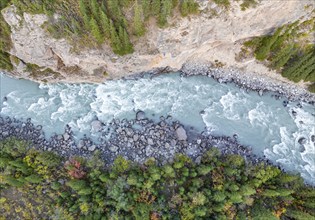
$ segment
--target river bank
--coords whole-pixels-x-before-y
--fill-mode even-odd
[[[182,69],[181,74],[187,77],[181,77],[177,74],[166,74],[170,69],[162,69],[136,75],[120,80],[108,81],[103,84],[45,84],[38,85],[28,82],[20,86],[14,80],[3,84],[7,86],[14,84],[14,88],[3,101],[2,116],[11,116],[1,126],[2,139],[9,136],[16,136],[31,140],[37,146],[45,150],[56,150],[59,154],[67,156],[76,154],[87,157],[97,150],[101,150],[104,159],[110,164],[117,155],[123,155],[134,161],[142,162],[151,157],[155,157],[161,161],[168,161],[177,153],[184,153],[196,160],[201,154],[212,146],[218,147],[224,152],[237,153],[254,160],[258,159],[254,154],[264,159],[264,155],[275,164],[283,166],[288,170],[303,173],[304,177],[312,181],[313,164],[311,160],[314,144],[315,133],[312,119],[313,105],[306,104],[303,100],[314,104],[313,96],[302,90],[297,89],[289,90],[290,86],[284,86],[278,83],[271,84],[266,79],[240,78],[238,72],[233,70],[227,72],[207,66],[191,65]],[[143,119],[135,118],[135,113],[140,110],[146,113]],[[274,92],[262,90],[265,82]],[[244,81],[237,84],[237,76]],[[252,154],[250,149],[243,146],[250,146],[254,149]],[[23,117],[25,121],[17,121]]]
[[[214,136],[205,131],[199,133],[192,127],[186,127],[178,121],[174,121],[171,116],[166,117],[161,116],[159,121],[155,122],[147,118],[144,112],[138,111],[133,120],[122,119],[124,120],[113,119],[111,123],[105,124],[98,120],[95,120],[91,123],[94,130],[101,134],[100,135],[96,144],[90,137],[86,136],[79,140],[75,140],[75,136],[71,129],[71,127],[67,125],[63,133],[55,134],[50,137],[46,137],[42,129],[42,125],[33,124],[30,118],[25,121],[8,117],[0,116],[0,141],[10,137],[16,137],[30,142],[33,147],[42,150],[54,151],[60,155],[67,157],[74,156],[91,157],[95,151],[100,151],[102,158],[107,164],[111,164],[118,155],[121,155],[128,159],[139,163],[143,163],[148,159],[153,157],[162,164],[172,160],[176,154],[181,153],[186,155],[194,159],[196,163],[200,163],[201,155],[212,147],[217,147],[224,154],[237,154],[242,156],[248,161],[255,163],[264,161],[264,158],[259,158],[252,153],[251,149],[238,143],[236,134],[232,137],[220,136]]]
[[[260,96],[267,92],[273,92],[279,94],[274,97],[278,99],[281,97],[288,99],[290,101],[303,101],[315,105],[315,94],[310,92],[306,89],[302,87],[298,84],[285,82],[280,80],[269,77],[267,73],[265,76],[254,73],[244,73],[237,69],[230,68],[228,69],[216,68],[211,65],[197,65],[187,63],[189,64],[184,65],[180,71],[184,76],[203,75],[214,78],[220,83],[234,83],[242,89],[254,91],[258,92]]]

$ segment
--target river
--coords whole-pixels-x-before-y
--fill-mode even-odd
[[[231,83],[221,84],[209,77],[199,76],[182,77],[177,73],[170,73],[154,77],[148,76],[135,80],[118,80],[108,81],[102,84],[39,84],[25,80],[19,80],[10,78],[1,74],[1,88],[0,92],[1,98],[1,114],[20,119],[32,118],[33,123],[42,125],[47,137],[54,133],[62,133],[66,124],[70,125],[75,134],[79,139],[84,134],[93,137],[98,136],[91,128],[91,121],[96,118],[105,123],[115,118],[121,119],[125,118],[129,119],[134,118],[136,111],[141,110],[153,119],[163,116],[171,115],[175,120],[179,120],[182,124],[192,126],[199,132],[206,130],[214,135],[232,136],[237,133],[239,143],[251,147],[254,153],[260,156],[264,155],[276,165],[281,165],[285,170],[300,173],[307,183],[315,183],[315,125],[314,106],[304,102],[290,102],[286,105],[283,104],[284,98],[276,99],[273,93],[265,93],[261,96],[255,92],[243,90]]]

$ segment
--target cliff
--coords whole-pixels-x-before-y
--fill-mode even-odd
[[[290,82],[257,61],[253,58],[241,61],[237,58],[244,40],[272,32],[275,28],[290,22],[309,17],[314,9],[315,5],[314,1],[296,1],[261,1],[257,7],[242,11],[238,3],[233,1],[229,10],[224,9],[209,1],[199,1],[201,13],[190,17],[180,18],[175,14],[173,18],[169,20],[169,26],[162,29],[156,26],[154,20],[150,20],[145,36],[133,40],[135,52],[129,55],[119,56],[113,53],[109,46],[105,45],[96,49],[81,49],[75,48],[65,39],[54,39],[41,27],[48,18],[44,15],[33,15],[25,13],[18,15],[14,7],[5,8],[2,13],[6,21],[11,27],[12,48],[10,53],[20,59],[14,58],[14,70],[10,74],[16,77],[30,79],[35,81],[54,82],[101,82],[107,79],[114,79],[140,72],[151,70],[155,68],[168,67],[177,70],[181,68],[183,64],[188,63],[202,64],[207,63],[215,63],[226,68],[231,67],[238,68],[248,73],[254,72],[258,74],[267,75],[278,80]],[[37,64],[32,66],[33,72],[25,63]]]

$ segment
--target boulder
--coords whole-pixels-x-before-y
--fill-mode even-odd
[[[133,139],[135,142],[139,139],[139,135],[137,134],[136,133],[133,137]]]
[[[147,142],[149,145],[153,145],[154,143],[152,139],[150,138],[148,138]]]
[[[118,151],[118,147],[113,145],[114,146],[109,147],[109,150],[114,153],[116,153]]]
[[[77,146],[78,149],[82,149],[80,148],[84,147],[85,144],[83,140],[80,140]]]
[[[94,130],[95,132],[99,132],[102,128],[102,122],[98,121],[99,120],[94,120],[94,122],[93,120],[91,124],[92,130]]]
[[[177,139],[181,141],[187,140],[187,135],[185,129],[181,126],[179,126],[176,130]]]
[[[138,111],[136,114],[136,120],[141,120],[145,119],[145,113],[142,111]]]
[[[70,137],[71,136],[67,133],[66,132],[63,136],[64,140],[67,141]]]
[[[307,141],[306,138],[302,137],[300,139],[299,137],[298,143],[302,145],[304,145],[306,142]]]
[[[89,147],[88,148],[89,151],[93,151],[97,148],[95,147],[97,146],[93,145]]]

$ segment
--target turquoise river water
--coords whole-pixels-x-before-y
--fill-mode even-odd
[[[91,129],[91,122],[95,117],[104,122],[108,122],[115,118],[134,118],[136,110],[142,110],[149,116],[153,115],[157,117],[170,115],[185,125],[193,126],[200,131],[207,129],[211,134],[230,136],[237,133],[240,144],[252,147],[253,152],[261,156],[264,155],[274,163],[280,165],[286,170],[301,174],[308,183],[315,183],[315,146],[311,138],[315,139],[315,125],[314,106],[306,103],[289,102],[287,106],[283,106],[284,99],[275,99],[270,92],[260,96],[255,92],[247,92],[232,84],[220,84],[211,78],[203,76],[181,77],[177,74],[171,73],[152,78],[148,76],[137,80],[122,80],[108,81],[102,84],[52,84],[48,85],[35,83],[25,80],[12,79],[1,74],[0,107],[1,114],[21,119],[32,118],[33,123],[42,125],[47,136],[53,133],[63,133],[65,125],[69,124],[78,137],[86,134],[91,136],[95,135]],[[303,147],[298,141],[304,139]],[[7,101],[2,101],[6,97]]]

